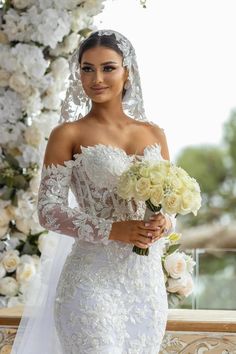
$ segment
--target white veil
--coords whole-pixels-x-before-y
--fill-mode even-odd
[[[40,271],[31,284],[30,290],[27,295],[28,300],[25,306],[22,318],[15,339],[11,353],[14,354],[64,354],[61,348],[56,332],[53,313],[53,306],[55,298],[56,289],[61,272],[67,257],[71,251],[74,243],[74,239],[68,236],[59,234],[49,231],[48,236],[54,245],[51,250],[45,250],[41,257]],[[140,78],[135,52],[133,47],[128,39],[118,32],[111,30],[100,30],[91,33],[89,37],[83,41],[80,46],[92,36],[115,36],[116,43],[123,55],[123,66],[127,66],[129,73],[128,80],[125,85],[125,92],[122,102],[123,108],[134,120],[146,121],[154,125],[152,121],[147,120],[144,109]],[[92,103],[83,90],[80,75],[78,58],[79,52],[79,47],[72,55],[70,61],[70,71],[69,84],[65,98],[62,104],[60,122],[77,120],[89,112]],[[69,206],[72,206],[72,194],[70,191],[69,200]]]

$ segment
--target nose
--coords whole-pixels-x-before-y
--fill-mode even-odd
[[[103,73],[99,70],[95,70],[94,72],[93,79],[93,83],[98,84],[96,83],[101,83],[103,80]]]

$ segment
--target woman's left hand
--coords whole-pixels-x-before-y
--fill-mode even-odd
[[[156,214],[153,214],[149,219],[148,223],[150,222],[153,227],[157,228],[156,235],[158,236],[153,236],[152,239],[154,242],[156,241],[166,234],[171,227],[171,222],[169,217],[164,215],[164,214],[160,212]]]

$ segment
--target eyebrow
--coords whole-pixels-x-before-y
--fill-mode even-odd
[[[106,61],[108,62],[101,63],[101,65],[114,64],[119,64],[117,62],[111,61]],[[86,62],[81,63],[84,65],[86,65],[95,66],[93,64],[85,61]]]

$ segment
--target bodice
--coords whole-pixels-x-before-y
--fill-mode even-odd
[[[71,184],[71,189],[80,208],[87,213],[107,219],[107,218],[115,220],[142,219],[146,208],[144,202],[126,201],[118,196],[116,192],[116,188],[119,176],[135,161],[150,161],[154,162],[162,159],[160,145],[156,143],[148,146],[144,150],[143,155],[128,155],[123,149],[109,145],[98,144],[86,147],[81,145],[81,153],[74,155],[75,160],[69,162],[69,165],[72,169]]]

